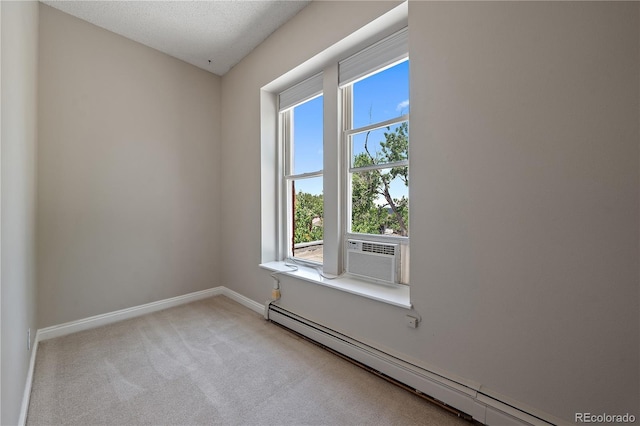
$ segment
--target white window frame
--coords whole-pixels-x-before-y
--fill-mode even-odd
[[[323,170],[295,175],[289,174],[290,154],[286,148],[290,142],[285,127],[291,128],[283,109],[278,107],[277,145],[278,149],[278,199],[277,232],[278,236],[277,259],[286,260],[289,256],[291,215],[289,182],[292,180],[323,176],[323,225],[324,264],[306,261],[310,266],[321,267],[325,274],[339,275],[344,272],[347,239],[354,238],[374,241],[399,243],[402,248],[402,281],[408,285],[408,255],[409,237],[355,233],[348,232],[351,222],[350,202],[351,188],[350,175],[354,170],[351,166],[351,151],[348,141],[349,135],[375,128],[379,128],[409,120],[409,114],[357,129],[351,129],[351,90],[354,83],[408,59],[407,27],[342,60],[333,61],[322,68],[321,73],[309,79],[322,75],[322,94],[324,98]],[[313,98],[308,97],[296,102],[292,102],[285,107],[289,109]],[[392,168],[397,163],[388,163],[375,168]],[[284,93],[303,83],[300,83],[280,93],[279,101]],[[409,159],[397,164],[409,166]],[[296,258],[297,262],[306,263],[302,259]]]
[[[298,106],[315,99],[323,95],[322,72],[301,82],[282,92],[278,98],[278,136],[280,148],[280,173],[281,179],[280,192],[280,236],[281,258],[288,258],[293,256],[294,246],[292,242],[294,237],[293,232],[293,199],[292,182],[313,178],[323,177],[323,169],[297,174],[293,173],[294,151],[293,133],[295,116],[292,111]],[[297,262],[315,267],[322,266],[322,263],[306,259],[295,258]],[[321,240],[317,242],[325,243]]]
[[[298,106],[322,96],[322,92],[312,97],[307,98],[301,102],[296,103],[279,113],[279,126],[283,157],[282,164],[282,187],[280,191],[283,196],[280,204],[283,211],[282,217],[284,221],[281,225],[284,257],[292,257],[295,246],[293,243],[293,197],[292,182],[297,181],[314,178],[323,177],[323,169],[302,173],[293,173],[294,145],[293,132],[295,116],[293,113],[294,108]],[[322,266],[322,263],[307,259],[295,258],[297,262],[308,264],[311,266]],[[322,240],[312,242],[324,244]]]

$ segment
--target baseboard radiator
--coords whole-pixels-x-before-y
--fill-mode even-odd
[[[407,362],[298,315],[272,303],[266,303],[265,308],[265,318],[294,332],[334,352],[355,362],[368,370],[394,382],[436,403],[466,419],[486,424],[515,425],[546,425],[553,424],[509,406],[505,406],[497,401],[491,405],[491,398],[483,394],[479,390],[457,382],[443,376]]]

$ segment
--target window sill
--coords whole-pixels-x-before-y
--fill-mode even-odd
[[[274,261],[258,265],[265,270],[281,272],[285,275],[353,294],[403,308],[408,309],[412,308],[410,300],[410,291],[409,286],[405,285],[390,286],[373,283],[350,276],[344,276],[334,279],[326,279],[319,275],[318,271],[313,268],[299,265],[297,270],[292,270],[282,261]]]

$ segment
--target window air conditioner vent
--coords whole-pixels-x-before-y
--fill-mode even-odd
[[[389,255],[394,256],[396,251],[396,247],[395,245],[366,242],[362,241],[362,252],[366,252]]]
[[[400,252],[398,244],[383,243],[349,239],[347,242],[347,272],[351,274],[391,284],[397,283],[400,276],[399,270],[400,264]]]

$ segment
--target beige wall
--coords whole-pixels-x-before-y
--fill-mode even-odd
[[[32,328],[32,342],[36,329],[36,276],[35,253],[36,187],[37,90],[38,8],[38,2],[12,2],[2,1],[0,5],[1,11],[1,121],[0,168],[1,172],[0,229],[1,242],[0,277],[1,346],[0,359],[1,396],[0,403],[1,414],[0,423],[4,425],[17,424],[25,385],[31,352],[27,350],[27,329]]]
[[[412,216],[429,218],[415,223],[412,234],[426,236],[412,241],[412,255],[423,260],[412,264],[412,277],[423,277],[413,293],[428,315],[426,331],[437,332],[428,342],[430,360],[503,394],[571,421],[576,411],[638,414],[639,389],[638,220],[639,131],[638,126],[639,21],[637,3],[552,3],[412,4],[410,15],[412,71],[412,117],[426,117],[412,122],[413,154],[425,164],[413,170],[414,182],[423,182],[413,205]]]
[[[220,197],[220,78],[178,60],[41,4],[40,9],[38,192],[38,298],[39,326],[44,327],[205,289],[219,285],[221,210],[225,204]]]
[[[453,3],[409,2],[411,77],[412,233],[411,300],[424,319],[417,330],[407,328],[403,318],[407,311],[310,283],[282,278],[282,306],[416,363],[482,385],[482,391],[546,415],[572,421],[575,412],[638,413],[639,341],[639,193],[639,37],[638,3]],[[259,124],[260,88],[390,8],[390,4],[313,2],[222,78],[223,198],[235,200],[223,209],[223,236],[227,249],[223,254],[223,284],[260,302],[269,298],[271,280],[267,272],[260,270],[260,128]],[[343,31],[336,34],[324,26],[334,24]]]

